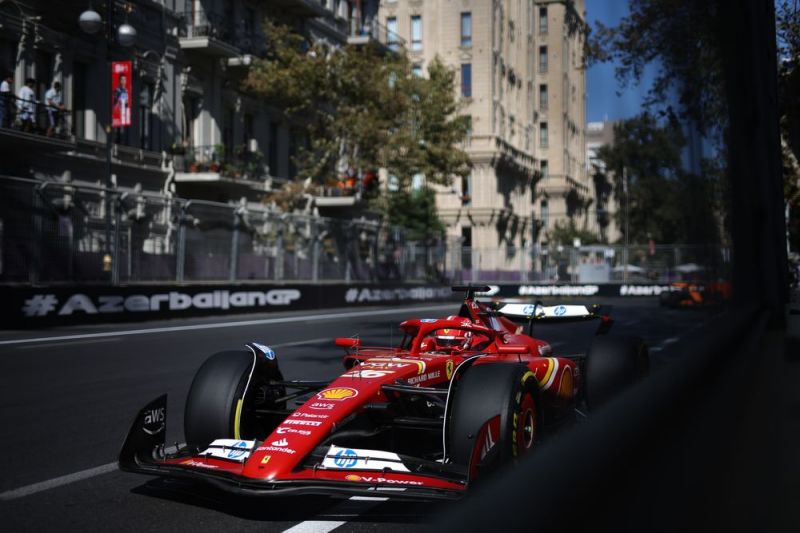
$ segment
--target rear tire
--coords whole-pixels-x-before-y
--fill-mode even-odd
[[[202,449],[215,439],[226,438],[242,438],[236,434],[237,424],[236,420],[237,408],[241,409],[240,405],[252,368],[255,363],[253,353],[246,351],[228,351],[215,354],[205,361],[195,375],[187,398],[184,417],[184,428],[187,444]]]
[[[646,375],[649,369],[649,359],[647,347],[641,338],[635,337],[612,336],[610,337],[598,337],[594,339],[587,355],[586,368],[584,383],[584,393],[587,405],[590,410],[594,410],[608,401],[625,389],[635,383]]]
[[[525,365],[505,363],[479,364],[467,369],[456,383],[451,397],[446,429],[447,453],[451,462],[467,467],[470,482],[485,478],[501,467],[511,463],[534,448],[539,440],[541,424],[541,415],[538,384],[535,378]],[[491,421],[487,430],[485,423]]]

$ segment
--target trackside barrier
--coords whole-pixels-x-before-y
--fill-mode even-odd
[[[418,284],[250,284],[151,284],[115,286],[99,285],[56,285],[45,287],[15,286],[0,286],[0,311],[3,327],[35,327],[55,325],[134,321],[199,316],[329,308],[365,304],[378,305],[434,301],[455,301],[460,297],[452,293],[449,286]],[[486,296],[494,298],[551,299],[566,301],[573,299],[585,300],[592,297],[653,297],[668,289],[669,285],[645,285],[623,284],[529,285],[490,285],[491,291]]]
[[[780,463],[775,438],[778,414],[773,396],[775,376],[770,370],[781,351],[782,338],[775,342],[767,331],[768,314],[752,306],[725,311],[700,330],[660,352],[670,362],[590,416],[589,420],[550,440],[502,476],[480,487],[433,525],[429,531],[487,531],[501,524],[504,531],[779,531],[777,510],[784,495],[779,480]]]
[[[250,284],[244,285],[200,285],[182,286],[169,285],[25,287],[0,287],[0,295],[2,323],[0,329],[8,327],[36,327],[58,325],[133,321],[261,312],[305,310],[364,305],[386,305],[407,303],[458,300],[449,287],[426,285],[315,284],[277,285]]]

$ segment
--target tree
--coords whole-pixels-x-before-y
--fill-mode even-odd
[[[629,242],[643,244],[652,239],[660,243],[699,243],[718,242],[715,203],[708,200],[718,197],[716,175],[711,171],[710,162],[705,162],[707,168],[702,177],[683,171],[681,154],[686,141],[679,122],[675,116],[659,122],[654,115],[647,112],[616,124],[614,130],[615,144],[601,147],[597,155],[605,164],[606,174],[596,178],[609,181],[620,206],[629,205],[628,212]],[[625,230],[625,208],[615,214],[617,225]]]
[[[414,76],[405,53],[385,53],[375,45],[349,45],[334,49],[320,43],[309,46],[302,37],[287,28],[268,21],[265,30],[268,41],[268,57],[254,61],[243,84],[244,89],[280,107],[306,140],[295,158],[299,176],[317,183],[332,183],[348,168],[363,172],[383,168],[398,179],[400,191],[409,191],[412,176],[422,173],[429,184],[448,184],[453,176],[467,176],[470,166],[468,155],[457,147],[468,133],[468,118],[458,115],[460,107],[455,95],[455,73],[436,59],[429,64],[427,78]],[[375,205],[391,219],[394,212],[383,197]]]
[[[601,242],[597,235],[590,231],[577,228],[573,218],[566,221],[556,221],[553,229],[549,231],[550,237],[550,241],[554,243],[569,246],[573,245],[575,239],[579,239],[582,246]]]

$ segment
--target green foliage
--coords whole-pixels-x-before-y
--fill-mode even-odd
[[[568,246],[572,246],[576,238],[580,240],[581,245],[598,244],[600,240],[597,235],[590,231],[577,228],[573,219],[563,221],[556,221],[553,228],[549,231],[550,240],[554,243]]]
[[[621,208],[615,214],[617,225],[625,232],[625,206],[627,201],[631,243],[645,243],[652,238],[658,243],[700,243],[719,242],[717,217],[720,171],[707,162],[701,177],[682,170],[681,154],[685,140],[678,121],[674,118],[661,125],[650,113],[645,113],[615,125],[615,144],[600,148],[598,155],[605,163],[608,174],[597,179],[612,181],[614,194]],[[628,181],[627,189],[623,180],[623,168]]]
[[[727,121],[722,70],[722,57],[717,36],[718,3],[693,0],[629,0],[630,13],[615,27],[607,27],[598,21],[587,48],[592,62],[616,61],[616,78],[622,87],[640,82],[648,65],[657,65],[658,69],[646,101],[647,106],[666,106],[672,99],[672,93],[677,95],[679,116],[692,121],[702,133],[721,134]]]
[[[413,240],[428,240],[444,231],[444,226],[437,215],[435,204],[435,191],[426,188],[419,191],[411,191],[403,190],[389,193],[386,200],[386,216],[394,224],[402,226],[409,230],[408,239]]]
[[[268,56],[254,62],[243,85],[244,89],[284,109],[287,116],[308,140],[308,146],[300,148],[295,160],[299,176],[319,183],[332,182],[348,167],[363,171],[383,168],[400,179],[401,190],[407,190],[414,174],[423,173],[429,183],[445,184],[454,176],[466,176],[469,171],[469,158],[455,146],[467,135],[467,118],[458,116],[460,107],[455,95],[455,74],[437,59],[430,63],[427,78],[413,77],[408,59],[404,54],[384,53],[374,45],[349,45],[334,49],[319,43],[309,47],[300,36],[285,27],[267,22],[265,32],[268,37]]]

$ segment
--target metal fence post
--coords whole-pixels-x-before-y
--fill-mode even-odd
[[[119,269],[120,247],[120,240],[121,210],[121,199],[117,196],[115,202],[108,201],[108,206],[115,205],[115,211],[113,245],[113,256],[111,277],[113,286],[119,285]]]
[[[280,228],[277,235],[276,244],[276,262],[274,272],[274,280],[279,281],[283,279],[284,263],[284,249],[283,228]]]
[[[229,262],[229,281],[234,282],[237,277],[240,228],[241,222],[239,210],[233,210],[233,226]]]
[[[313,224],[312,227],[311,237],[312,241],[312,281],[317,282],[319,278],[320,245],[316,224]]]
[[[179,218],[179,229],[176,259],[176,282],[184,282],[184,271],[186,247],[186,206],[181,206],[181,212]]]

